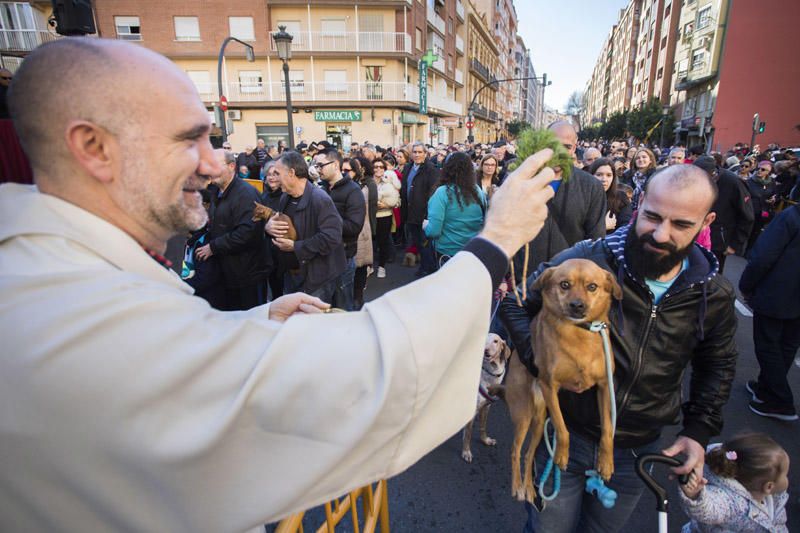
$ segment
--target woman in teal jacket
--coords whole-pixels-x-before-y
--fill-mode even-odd
[[[440,185],[428,201],[428,219],[422,224],[426,235],[432,241],[440,265],[463,248],[470,239],[479,233],[483,226],[487,203],[486,196],[476,182],[475,171],[469,156],[465,153],[455,152],[446,157],[441,174]]]

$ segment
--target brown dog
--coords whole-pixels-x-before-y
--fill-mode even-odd
[[[279,221],[287,222],[289,226],[286,237],[287,238],[293,241],[297,241],[297,233],[292,221],[287,215],[277,212],[266,206],[257,202],[254,202],[255,206],[252,221],[258,221],[262,220],[267,221],[274,217]]]
[[[557,395],[561,387],[579,394],[596,385],[601,424],[601,435],[597,471],[607,481],[613,473],[613,430],[611,422],[610,402],[601,334],[585,329],[593,320],[608,323],[608,314],[613,298],[622,299],[622,290],[614,277],[591,261],[580,259],[570,259],[558,266],[545,270],[533,286],[542,292],[543,307],[531,324],[532,339],[535,361],[539,373],[538,378],[533,378],[518,357],[512,357],[505,389],[505,395],[515,428],[515,435],[512,447],[512,495],[519,500],[526,499],[532,503],[535,496],[532,476],[533,456],[542,436],[547,409],[556,432],[557,446],[554,462],[562,470],[566,468],[569,456],[569,436],[560,408]],[[524,479],[520,484],[519,465],[521,447],[532,423],[533,431],[529,447],[525,454]]]
[[[478,394],[477,399],[476,414],[479,418],[480,440],[485,446],[492,446],[496,445],[496,440],[488,436],[486,429],[489,408],[497,399],[491,389],[501,384],[506,371],[508,361],[511,351],[507,344],[497,334],[489,333],[485,344],[484,357]],[[472,460],[471,443],[472,431],[474,420],[474,416],[463,429],[461,457],[469,464]]]

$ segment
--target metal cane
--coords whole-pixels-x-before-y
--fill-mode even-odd
[[[635,465],[637,475],[638,475],[649,489],[653,492],[657,499],[657,510],[659,514],[659,533],[668,533],[668,499],[666,489],[659,485],[647,470],[648,463],[659,463],[674,467],[680,466],[684,463],[677,459],[659,454],[646,454],[637,458]],[[683,474],[677,477],[681,484],[686,484],[690,475]]]

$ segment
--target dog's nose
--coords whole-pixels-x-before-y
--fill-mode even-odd
[[[572,314],[578,314],[582,315],[585,311],[586,307],[584,302],[580,300],[574,300],[569,303],[569,309]]]

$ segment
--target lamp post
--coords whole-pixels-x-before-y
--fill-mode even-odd
[[[255,62],[255,57],[254,50],[252,46],[234,37],[229,36],[223,41],[219,51],[217,72],[218,82],[218,90],[220,102],[217,104],[221,109],[224,98],[222,79],[222,67],[224,52],[227,45],[230,41],[235,41],[241,44],[245,47],[246,58],[248,62]],[[223,143],[227,141],[227,130],[226,117],[224,112],[227,109],[222,109],[222,113],[216,115],[221,117],[220,122]]]
[[[485,83],[476,91],[468,108],[468,121],[470,124],[474,124],[474,104],[479,94],[486,88],[492,85],[511,81],[542,80],[543,87],[553,83],[547,81],[547,74],[545,73],[541,78],[533,76],[534,77],[522,77],[502,79],[499,80],[495,79]],[[468,142],[473,143],[474,141],[473,128],[468,128]],[[542,97],[544,92],[542,91]]]
[[[283,61],[283,68],[287,109],[287,119],[288,131],[289,149],[294,149],[295,145],[294,140],[293,111],[291,97],[288,62],[291,58],[291,47],[293,36],[287,32],[285,26],[279,26],[279,32],[272,35],[276,46],[278,57]]]
[[[668,105],[664,105],[663,108],[662,122],[661,133],[660,146],[662,150],[664,149],[666,134],[666,125],[671,113],[671,107]]]

